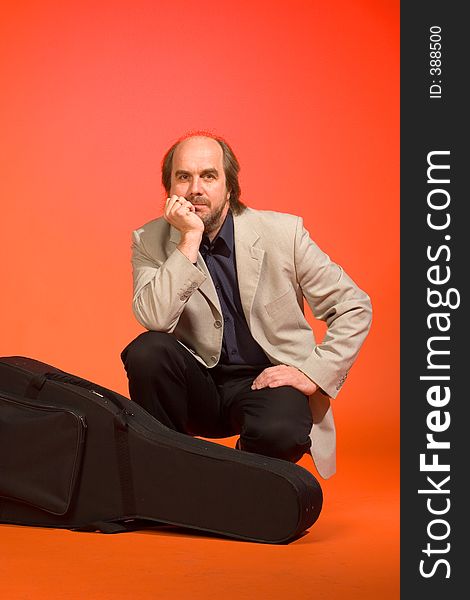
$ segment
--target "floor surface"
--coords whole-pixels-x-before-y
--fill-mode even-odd
[[[0,599],[5,600],[117,600],[134,598],[138,600],[163,599],[222,599],[229,600],[294,598],[298,600],[399,599],[399,492],[396,460],[376,457],[366,460],[350,456],[355,466],[344,464],[334,477],[321,483],[324,495],[324,506],[318,520],[302,537],[287,545],[270,545],[229,540],[170,527],[113,535],[4,525],[0,526]],[[305,455],[299,464],[317,476],[309,457]],[[221,441],[233,446],[233,439]]]

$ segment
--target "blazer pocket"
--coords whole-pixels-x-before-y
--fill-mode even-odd
[[[299,307],[296,294],[294,289],[290,288],[287,292],[283,293],[281,296],[265,305],[265,308],[270,317],[275,318],[288,314],[297,314]]]

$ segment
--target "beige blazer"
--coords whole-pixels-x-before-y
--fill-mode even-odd
[[[309,398],[313,419],[311,453],[318,471],[324,479],[335,473],[335,430],[330,398],[335,398],[344,382],[370,327],[371,307],[369,298],[310,238],[301,218],[293,215],[247,208],[241,215],[234,215],[234,235],[238,281],[243,309],[250,331],[273,365],[282,364],[296,366],[322,388]],[[211,369],[220,359],[223,331],[223,319],[217,294],[204,260],[199,253],[196,266],[176,248],[181,234],[160,217],[133,232],[132,258],[134,291],[132,308],[137,319],[146,329],[172,333],[201,363]],[[326,322],[328,329],[322,342],[318,344],[302,310],[305,297],[315,317]]]

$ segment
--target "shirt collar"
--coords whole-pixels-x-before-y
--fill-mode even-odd
[[[229,257],[233,253],[234,239],[234,231],[233,216],[231,210],[229,209],[223,224],[217,235],[211,243],[208,238],[204,233],[201,243],[201,252],[206,254],[208,252],[219,254]]]

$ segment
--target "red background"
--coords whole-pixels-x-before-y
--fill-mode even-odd
[[[242,200],[252,208],[277,210],[302,215],[313,239],[371,296],[374,310],[373,328],[334,406],[338,432],[338,475],[323,484],[326,505],[319,521],[301,541],[296,564],[285,577],[301,586],[296,598],[309,598],[309,590],[330,590],[324,598],[397,597],[398,573],[399,297],[399,4],[397,0],[347,2],[240,0],[232,5],[209,0],[64,2],[44,1],[2,2],[0,25],[0,128],[3,137],[0,151],[1,239],[3,244],[0,355],[28,355],[127,394],[127,382],[119,357],[120,350],[141,331],[131,312],[130,231],[161,214],[165,195],[160,183],[161,156],[177,137],[193,129],[207,129],[228,139],[241,163]],[[225,578],[207,572],[192,594],[211,590],[230,598]],[[51,532],[2,526],[13,545],[30,530],[43,544]],[[141,538],[159,544],[154,552],[168,552],[168,538],[155,536]],[[211,544],[212,540],[177,538],[183,547]],[[170,597],[179,597],[180,579],[170,575]],[[284,592],[273,578],[273,587],[258,588],[273,597]],[[9,576],[8,598],[13,598],[19,582]],[[273,566],[266,554],[257,557],[268,571]],[[307,540],[314,540],[317,565],[308,548]],[[134,553],[139,533],[127,537]],[[71,532],[53,532],[66,544]],[[153,590],[149,572],[148,589],[144,586],[141,597]],[[247,566],[237,581],[250,580]],[[306,456],[300,464],[316,473]],[[90,553],[86,541],[75,552]],[[244,597],[232,582],[233,597]],[[20,558],[10,568],[24,568]],[[168,573],[177,573],[170,560]],[[51,575],[59,565],[49,564]]]

